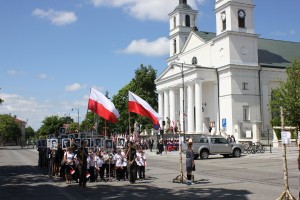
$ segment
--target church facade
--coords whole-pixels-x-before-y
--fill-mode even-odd
[[[253,0],[216,0],[215,5],[216,27],[216,33],[198,31],[198,11],[193,9],[188,5],[187,0],[179,0],[179,4],[169,15],[169,24],[170,56],[166,61],[168,65],[155,81],[158,94],[158,112],[165,118],[161,121],[170,121],[169,126],[177,126],[180,132],[187,134],[211,134],[234,135],[237,141],[249,141],[260,142],[272,136],[272,128],[270,124],[271,116],[268,107],[272,90],[278,87],[280,81],[285,81],[287,76],[285,70],[286,66],[290,65],[293,59],[300,59],[300,43],[267,39],[259,38],[254,29],[254,7]]]

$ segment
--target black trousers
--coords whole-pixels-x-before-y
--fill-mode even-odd
[[[128,164],[129,179],[130,183],[134,183],[136,181],[137,177],[137,165],[135,161],[131,164],[129,163],[128,162],[129,166]]]
[[[79,185],[82,186],[86,186],[87,179],[86,176],[87,169],[86,165],[78,165],[79,179]]]
[[[139,179],[145,179],[145,166],[139,166]]]
[[[90,169],[88,171],[90,175],[90,179],[89,177],[90,181],[91,182],[95,182],[95,167],[91,167],[90,165]]]
[[[119,180],[124,177],[123,171],[123,167],[116,167],[116,179]]]

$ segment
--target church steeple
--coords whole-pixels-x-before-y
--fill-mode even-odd
[[[181,53],[180,52],[186,41],[191,31],[196,30],[197,30],[197,23],[198,23],[197,19],[198,11],[192,9],[190,5],[187,4],[187,0],[179,0],[179,5],[169,14],[170,30],[169,36],[170,44],[170,56],[177,55],[175,54]]]

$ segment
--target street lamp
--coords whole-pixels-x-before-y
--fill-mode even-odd
[[[79,125],[80,127],[79,118],[79,108],[72,108],[72,111],[76,110],[77,111],[78,125],[78,133],[79,131]]]

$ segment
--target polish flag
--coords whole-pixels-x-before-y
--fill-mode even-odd
[[[119,113],[112,102],[105,96],[94,88],[91,88],[90,96],[89,98],[88,105],[88,109],[100,116],[108,121],[115,123],[117,122],[117,118],[121,117]]]
[[[76,171],[72,168],[71,167],[70,174],[72,174],[72,176],[75,172]]]
[[[162,117],[155,111],[153,109],[147,102],[138,96],[133,93],[129,91],[129,97],[128,108],[129,112],[133,112],[140,115],[145,116],[149,118],[153,121],[154,124],[159,124],[159,121]]]

